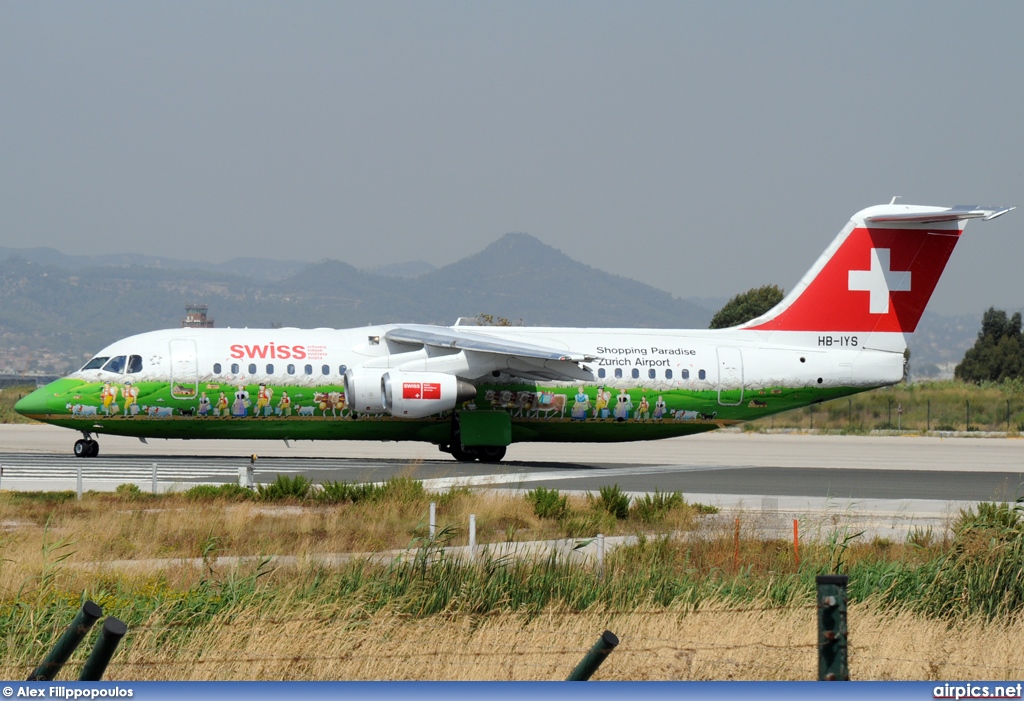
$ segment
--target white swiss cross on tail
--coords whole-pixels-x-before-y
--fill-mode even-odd
[[[887,314],[889,310],[890,292],[911,292],[911,271],[891,271],[890,266],[890,249],[880,248],[871,248],[871,266],[869,270],[850,270],[848,280],[848,291],[866,291],[870,293],[869,310],[871,314]]]

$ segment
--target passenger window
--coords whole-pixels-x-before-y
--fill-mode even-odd
[[[682,372],[682,379],[687,380],[689,379],[690,374],[688,369],[683,369]]]
[[[231,373],[234,374],[238,374],[239,372],[239,366],[236,362],[231,365]]]
[[[217,375],[221,374],[222,368],[221,364],[216,362],[213,366],[213,373]]]
[[[347,366],[345,365],[340,365],[339,368],[339,374],[343,376],[345,375],[347,370]]]
[[[322,368],[322,374],[326,376],[330,374],[330,367],[327,365],[323,365]]]
[[[631,377],[634,379],[638,379],[640,374],[638,369],[634,368],[631,372]]]
[[[248,369],[248,373],[251,375],[255,375],[257,372],[257,366],[254,364],[249,364]]]
[[[290,375],[294,375],[296,370],[295,365],[290,363],[287,367],[287,373]]]
[[[312,375],[313,373],[313,369],[312,365],[307,364],[304,369],[306,375]]]
[[[620,368],[616,368],[614,373],[616,378],[622,379],[622,369]]]
[[[141,372],[143,365],[141,356],[137,355],[131,355],[129,358],[127,373],[131,374]]]
[[[267,364],[266,367],[266,374],[270,375],[274,374],[274,365],[272,364]]]
[[[105,371],[119,374],[123,373],[125,366],[126,356],[121,355],[111,358],[103,368]]]
[[[650,369],[648,373],[649,378],[651,379],[655,379],[656,377],[656,372],[654,369]]]
[[[606,377],[606,372],[604,368],[599,368],[598,373],[598,377],[602,379]]]
[[[669,380],[673,378],[673,371],[670,369],[666,369],[665,374],[665,378]]]
[[[89,361],[86,365],[82,367],[82,371],[87,370],[99,369],[106,363],[109,358],[107,355],[103,357],[95,357]]]
[[[698,376],[700,380],[705,380],[706,378],[706,373],[704,369],[700,369],[698,372]]]

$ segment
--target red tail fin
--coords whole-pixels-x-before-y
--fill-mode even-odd
[[[975,218],[991,219],[1011,210],[968,206],[945,208],[904,205],[883,205],[866,209],[856,214],[792,292],[774,309],[746,324],[741,328],[769,331],[821,331],[826,332],[913,333],[968,219]]]

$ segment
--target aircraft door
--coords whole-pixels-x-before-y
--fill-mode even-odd
[[[718,391],[718,403],[723,406],[737,406],[743,402],[744,379],[741,349],[726,347],[718,347],[717,352],[719,370]],[[738,396],[730,393],[738,391]]]
[[[198,363],[196,345],[193,340],[177,339],[169,341],[170,356],[171,396],[175,399],[194,399],[197,395],[198,373]]]

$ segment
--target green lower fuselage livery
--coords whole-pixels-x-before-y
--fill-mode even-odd
[[[899,382],[905,375],[906,334],[913,332],[968,218],[992,219],[1010,209],[962,206],[952,208],[889,204],[868,208],[855,215],[787,297],[766,314],[732,329],[706,330],[385,325],[350,329],[170,329],[134,335],[107,346],[78,371],[26,395],[14,408],[23,415],[83,433],[74,453],[85,458],[99,453],[95,434],[191,439],[370,440],[431,442],[460,460],[498,461],[513,441],[603,442],[650,440],[697,433]]]

